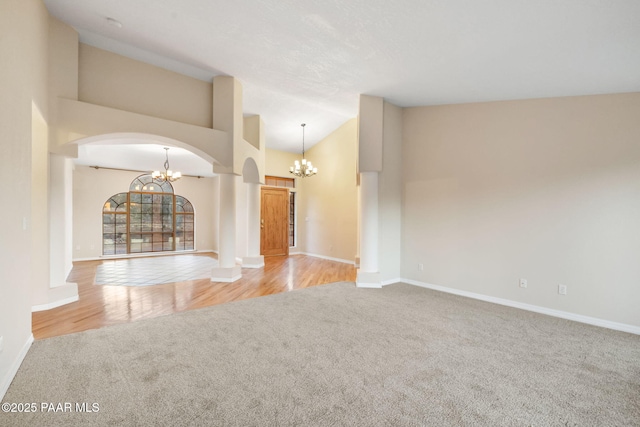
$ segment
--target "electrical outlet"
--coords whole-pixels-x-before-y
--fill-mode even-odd
[[[419,263],[418,265],[418,269],[421,271],[425,270],[424,269],[424,265],[423,263]]]
[[[0,354],[3,350],[3,336],[0,336]]]
[[[558,287],[558,293],[561,295],[567,295],[567,286],[562,284],[559,284]]]
[[[528,283],[526,279],[521,278],[519,281],[519,284],[521,288],[527,288]]]

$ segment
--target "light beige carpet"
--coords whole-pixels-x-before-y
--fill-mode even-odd
[[[1,426],[115,425],[120,426],[301,425],[490,426],[640,426],[640,337],[401,284],[378,289],[356,289],[352,283],[338,283],[228,304],[35,342],[3,401],[13,403],[72,403],[74,412],[0,413]],[[75,413],[77,403],[98,404],[99,412]]]

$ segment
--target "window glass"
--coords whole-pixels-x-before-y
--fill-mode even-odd
[[[194,250],[194,210],[192,204],[185,198],[181,196],[174,196],[172,183],[156,180],[147,174],[138,177],[131,182],[129,192],[119,193],[109,198],[103,207],[103,255],[111,255],[159,251]]]

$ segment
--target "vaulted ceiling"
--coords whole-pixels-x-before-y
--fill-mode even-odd
[[[244,111],[246,115],[261,114],[266,124],[267,147],[288,151],[300,151],[300,123],[306,122],[306,141],[311,145],[357,114],[358,94],[378,95],[400,106],[410,106],[640,91],[640,0],[232,0],[44,0],[51,14],[77,29],[83,42],[208,81],[215,75],[232,75],[241,81],[244,88]],[[122,23],[120,28],[109,23],[108,17]]]

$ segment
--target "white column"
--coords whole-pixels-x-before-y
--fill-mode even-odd
[[[218,267],[213,269],[212,274],[211,281],[224,282],[233,282],[241,278],[241,267],[236,265],[235,258],[236,244],[235,240],[236,236],[236,213],[235,186],[236,176],[231,174],[221,174],[218,176],[219,182],[219,242]]]
[[[32,311],[39,311],[53,308],[79,300],[77,283],[70,283],[66,280],[73,266],[72,262],[73,192],[72,186],[73,172],[73,164],[71,159],[60,155],[50,154],[49,161],[49,244],[49,287],[46,301],[32,307]]]
[[[242,266],[246,268],[259,268],[264,266],[264,257],[260,255],[260,237],[261,233],[260,222],[260,186],[258,183],[246,183],[247,187],[247,256],[243,258]]]
[[[362,172],[360,175],[360,231],[359,235],[360,239],[360,263],[357,275],[356,283],[358,287],[368,287],[381,288],[381,282],[378,263],[379,243],[378,232],[379,228],[378,221],[378,172]]]

